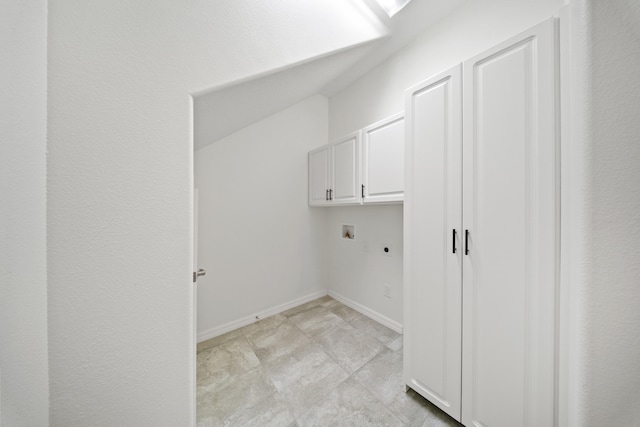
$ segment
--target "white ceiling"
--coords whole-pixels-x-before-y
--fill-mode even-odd
[[[234,44],[238,54],[269,64],[269,68],[256,76],[241,76],[232,82],[200,92],[194,96],[194,135],[195,149],[201,148],[271,115],[310,96],[320,93],[328,97],[333,96],[390,56],[463,2],[465,0],[414,0],[390,20],[374,0],[290,0],[268,1],[242,0],[216,0],[226,12],[220,15],[220,22],[214,22],[226,42]],[[274,66],[273,57],[278,58],[280,64]]]

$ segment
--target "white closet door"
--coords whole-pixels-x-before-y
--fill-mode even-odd
[[[329,204],[328,196],[329,184],[329,154],[330,148],[328,144],[312,151],[308,155],[308,165],[309,171],[308,175],[309,183],[309,206],[319,206]]]
[[[347,136],[335,142],[332,147],[333,183],[330,189],[331,198],[334,204],[347,203],[359,203],[361,199],[360,194],[360,159],[359,161],[360,130]]]
[[[461,299],[461,282],[462,242],[461,238],[462,208],[462,180],[461,65],[406,90],[406,189],[404,210],[405,258],[404,380],[406,384],[457,420],[461,414]]]
[[[362,154],[363,162],[362,167],[363,203],[400,202],[404,200],[404,148],[405,144],[404,133],[404,113],[397,113],[392,116],[377,122],[363,129]]]
[[[467,426],[500,427],[552,427],[554,420],[554,354],[557,236],[557,172],[554,83],[556,67],[554,20],[548,20],[528,31],[464,63],[464,144],[463,148],[464,202],[463,225],[469,232],[468,255],[463,256],[463,391],[462,422]]]

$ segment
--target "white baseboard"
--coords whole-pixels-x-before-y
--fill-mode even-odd
[[[328,294],[326,290],[323,290],[291,301],[274,307],[267,310],[244,317],[231,322],[202,331],[197,333],[197,341],[202,342],[239,328],[246,326],[257,321],[257,319],[262,319],[280,313],[289,309],[322,297]]]
[[[402,334],[403,328],[402,324],[395,321],[369,308],[362,305],[339,294],[332,290],[328,290],[328,295],[340,302],[348,306],[366,316],[401,334]]]

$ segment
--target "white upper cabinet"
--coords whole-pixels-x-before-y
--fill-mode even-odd
[[[329,167],[330,149],[330,145],[326,145],[309,152],[308,157],[308,174],[309,196],[309,206],[320,206],[329,204],[329,181],[330,171]]]
[[[308,157],[309,189],[309,206],[325,206],[343,204],[361,204],[360,163],[360,130],[337,140],[332,144],[323,146],[309,152]]]
[[[338,139],[333,143],[309,152],[309,206],[352,205],[367,203],[387,203],[402,202],[404,198],[404,122],[403,113],[399,113]]]
[[[329,189],[330,201],[334,204],[359,204],[361,200],[360,185],[360,131],[348,135],[336,141],[332,146],[331,153],[332,177]]]
[[[389,202],[402,202],[404,197],[404,113],[399,113],[368,126],[363,129],[362,154],[362,183],[361,194],[364,203]]]

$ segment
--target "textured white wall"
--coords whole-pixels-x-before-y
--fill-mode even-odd
[[[316,95],[195,152],[195,179],[199,194],[199,267],[207,269],[208,275],[198,282],[198,333],[202,334],[239,319],[323,290],[327,290],[326,210],[308,208],[307,171],[307,151],[326,143],[328,127],[328,103],[326,98]]]
[[[0,9],[0,113],[0,426],[44,426],[48,424],[47,310],[46,217],[46,63],[47,5],[45,0],[27,1],[11,0],[2,2]]]
[[[576,64],[574,79],[582,82],[574,95],[580,103],[573,144],[580,144],[580,185],[572,189],[575,196],[574,208],[582,222],[582,231],[571,236],[573,275],[571,283],[577,304],[571,318],[574,341],[572,367],[574,374],[569,388],[571,409],[570,421],[573,426],[599,426],[603,425],[640,426],[640,321],[640,210],[640,142],[640,5],[637,1],[621,0],[608,1],[584,0],[572,3],[577,48],[582,56]]]
[[[191,286],[193,153],[190,93],[295,63],[346,45],[327,35],[327,27],[306,24],[313,19],[306,4],[301,2],[203,1],[53,0],[49,2],[48,58],[49,106],[48,211],[49,362],[51,422],[55,425],[165,425],[180,426],[193,424],[194,399],[193,291]],[[337,15],[338,27],[353,30],[348,42],[363,42],[380,34],[365,21],[353,28],[348,16]],[[306,39],[305,26],[317,30],[314,38]]]
[[[466,2],[449,16],[425,32],[410,44],[340,93],[330,99],[329,110],[330,138],[334,139],[395,113],[404,110],[404,90],[412,85],[454,65],[556,14],[563,4],[563,0],[479,0]],[[383,315],[397,321],[402,322],[402,270],[393,263],[381,264],[376,252],[349,251],[342,247],[340,241],[333,239],[330,243],[330,253],[342,253],[344,257],[333,257],[331,272],[342,272],[331,275],[330,288],[366,306],[371,303]],[[369,239],[379,241],[384,238],[402,242],[402,212],[391,207],[381,207],[379,214],[374,215],[364,210],[346,211],[353,222],[372,222]],[[348,274],[345,265],[375,265],[376,276]],[[379,283],[383,277],[395,284],[394,290],[397,294],[390,300],[382,296]],[[337,224],[339,216],[344,216],[337,211],[332,216],[332,228]],[[401,253],[396,251],[401,265]]]
[[[189,83],[194,83],[183,66],[189,56],[197,53],[199,45],[183,50],[184,38],[190,37],[188,12],[171,9],[166,1],[153,6],[144,3],[63,1],[49,2],[48,204],[47,217],[48,236],[50,417],[53,426],[82,426],[193,425],[194,356],[192,327],[191,240],[191,144]]]

